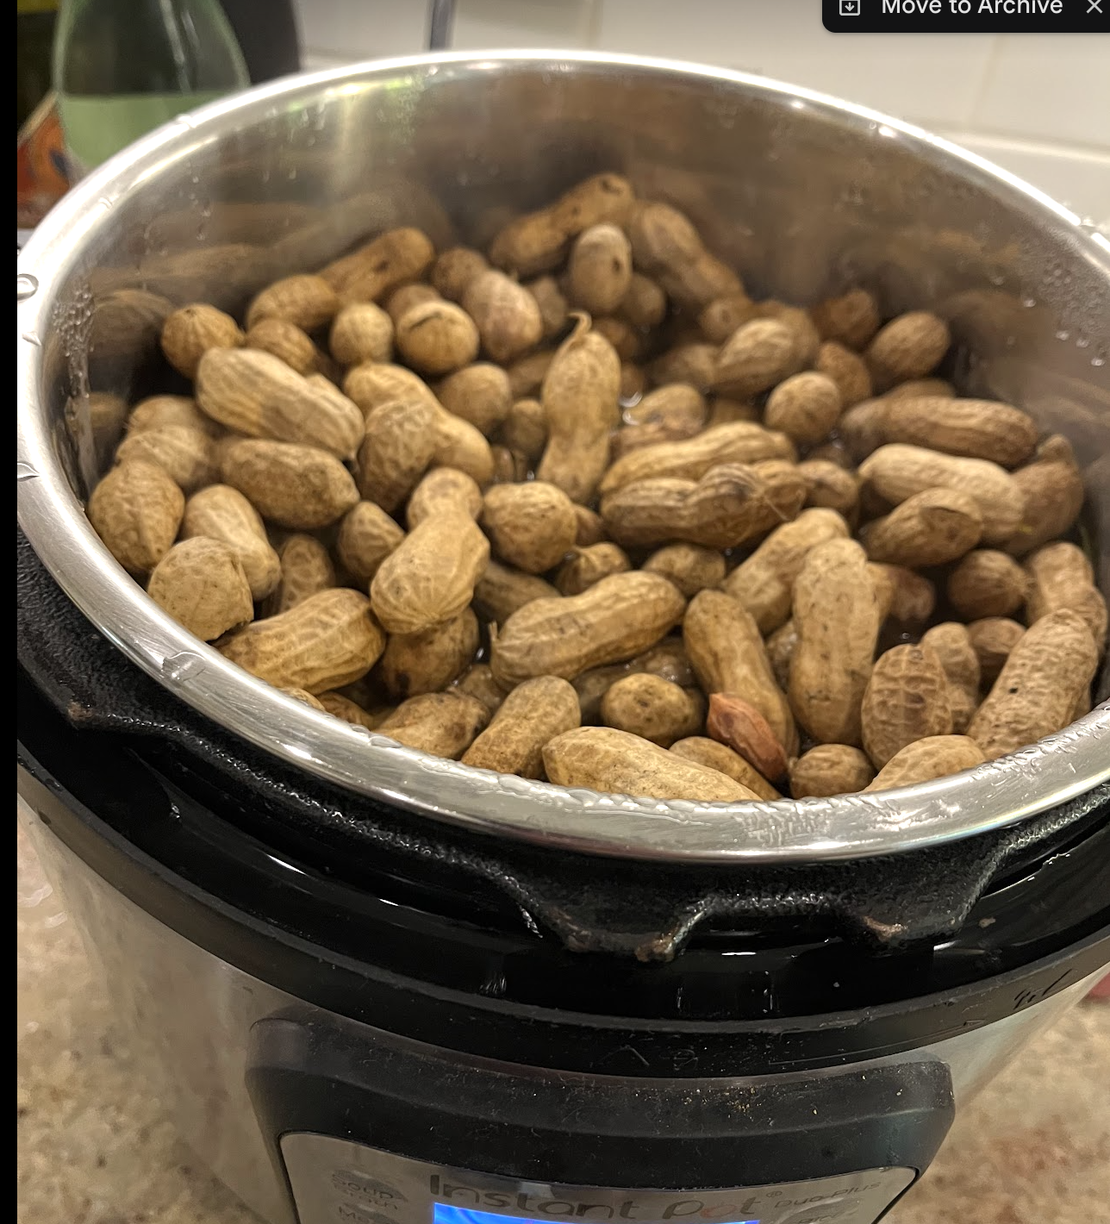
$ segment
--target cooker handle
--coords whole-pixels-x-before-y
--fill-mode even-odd
[[[678,1079],[569,1075],[551,1070],[461,1057],[448,1049],[412,1042],[346,1019],[300,1009],[258,1022],[252,1030],[248,1088],[280,1179],[290,1187],[301,1224],[324,1224],[337,1218],[396,1221],[400,1224],[437,1224],[436,1202],[447,1199],[482,1212],[509,1205],[512,1217],[574,1216],[579,1204],[625,1204],[624,1218],[743,1224],[874,1224],[928,1167],[949,1130],[955,1108],[948,1064],[924,1051],[821,1071],[731,1079]],[[374,1199],[374,1185],[390,1194],[389,1211]],[[353,1214],[333,1214],[350,1194]],[[600,1209],[576,1218],[603,1218]],[[660,1193],[658,1186],[688,1187]]]

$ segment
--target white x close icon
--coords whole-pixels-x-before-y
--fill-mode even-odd
[[[1088,0],[1087,16],[1095,12],[1102,14],[1101,4],[1102,0]]]

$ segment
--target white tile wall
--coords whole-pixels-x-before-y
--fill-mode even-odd
[[[453,48],[540,46],[595,49],[694,60],[762,74],[857,101],[948,135],[1023,177],[1071,207],[1110,227],[1110,35],[832,35],[820,23],[820,0],[457,0]],[[418,52],[426,46],[427,4],[422,0],[299,0],[307,66]]]

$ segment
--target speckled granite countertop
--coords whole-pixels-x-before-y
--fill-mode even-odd
[[[18,1143],[20,1224],[258,1224],[257,1219],[195,1163],[135,1069],[126,1037],[114,1024],[104,990],[92,979],[77,934],[42,875],[32,850],[20,833],[18,899]],[[1110,1212],[1110,1002],[1082,1004],[1044,1035],[958,1119],[945,1147],[920,1187],[890,1218],[892,1224],[1102,1224]]]

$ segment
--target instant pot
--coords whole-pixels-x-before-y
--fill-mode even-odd
[[[106,456],[95,392],[134,398],[174,386],[156,342],[166,312],[198,298],[236,309],[276,275],[320,265],[363,237],[395,224],[420,224],[438,244],[487,240],[509,208],[535,207],[584,175],[609,168],[686,211],[756,293],[804,303],[862,282],[893,312],[926,305],[949,318],[959,349],[952,374],[968,392],[1013,400],[1072,441],[1092,493],[1085,530],[1107,590],[1110,494],[1110,244],[1065,209],[975,157],[884,116],[756,77],[661,62],[574,53],[434,55],[286,79],[182,117],[107,163],[56,207],[22,252],[19,274],[18,780],[21,812],[189,1144],[271,1224],[497,1224],[504,1219],[772,1224],[873,1224],[926,1170],[962,1104],[1091,986],[1110,961],[1110,706],[1104,669],[1095,710],[1056,736],[959,776],[884,793],[733,806],[626,799],[489,774],[417,753],[313,710],[240,671],[168,618],[114,562],[85,521],[81,503]]]

